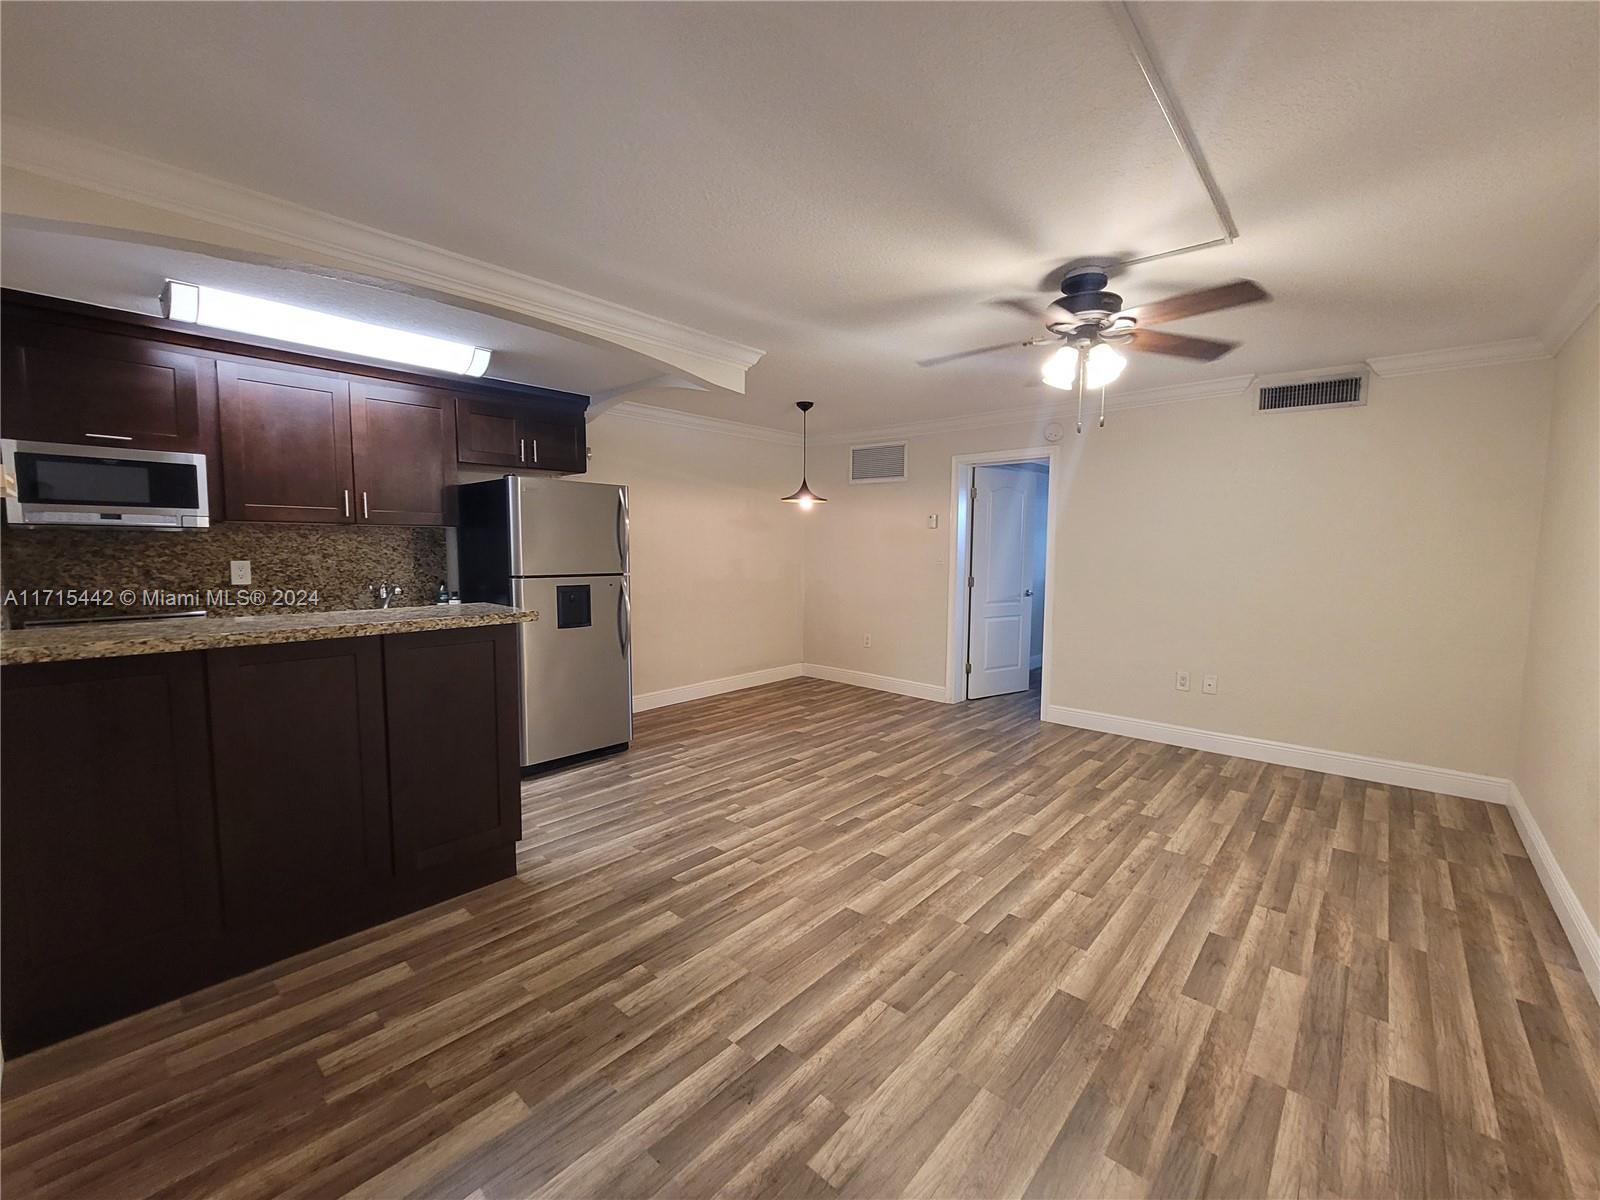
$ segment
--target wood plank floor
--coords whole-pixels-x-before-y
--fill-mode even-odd
[[[948,707],[804,679],[644,714],[630,753],[526,785],[521,877],[6,1065],[0,1123],[6,1196],[17,1197],[832,1197],[1164,1196],[1541,1197],[1600,1195],[1600,1014],[1506,812],[1498,807],[1037,723],[1035,696]]]

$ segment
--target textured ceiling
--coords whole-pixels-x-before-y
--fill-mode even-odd
[[[793,400],[817,400],[816,429],[870,428],[1041,402],[1027,353],[920,371],[916,358],[1036,332],[1027,319],[987,303],[1034,283],[1057,261],[1089,254],[1145,255],[1216,236],[1216,222],[1104,6],[1089,4],[325,5],[5,5],[4,114],[88,137],[766,348],[743,396],[661,391],[634,397],[732,419],[790,425]],[[1248,372],[1292,370],[1536,334],[1570,292],[1595,247],[1600,206],[1600,6],[1585,4],[1141,4],[1135,13],[1194,129],[1242,233],[1237,244],[1130,269],[1117,283],[1130,304],[1243,275],[1261,280],[1276,301],[1175,327],[1244,341],[1244,348],[1210,366],[1138,357],[1123,379],[1130,390]],[[543,344],[558,387],[641,374],[637,362],[570,359]]]

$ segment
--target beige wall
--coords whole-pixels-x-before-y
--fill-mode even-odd
[[[1545,461],[1552,365],[1544,362],[1373,380],[1369,406],[1350,410],[1257,414],[1248,395],[1112,412],[1106,428],[1065,433],[1062,475],[1050,487],[1060,525],[1049,704],[1490,775],[1508,776],[1515,759],[1526,635]],[[819,447],[812,455],[812,482],[834,502],[810,516],[806,547],[806,661],[942,687],[946,679],[951,461],[954,454],[1042,445],[1041,429],[1019,425],[914,439],[908,450],[907,484],[852,488],[845,479],[847,448]],[[1175,691],[1172,674],[1183,667],[1196,677],[1189,694]],[[1204,696],[1198,686],[1205,672],[1221,676],[1220,695]]]
[[[634,630],[634,690],[635,696],[801,662],[802,529],[795,509],[778,501],[797,484],[798,448],[719,432],[679,428],[612,411],[595,417],[587,430],[593,454],[586,480],[627,484],[630,488]]]
[[[1513,778],[1593,925],[1600,926],[1600,316],[1597,312],[1573,336],[1558,356],[1546,486],[1539,538],[1521,722],[1521,740]]]

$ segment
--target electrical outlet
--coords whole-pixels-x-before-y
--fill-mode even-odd
[[[1218,676],[1214,674],[1208,674],[1203,677],[1202,690],[1204,694],[1213,695],[1217,695],[1219,688]]]
[[[1190,690],[1190,673],[1186,670],[1180,670],[1176,672],[1176,690],[1186,692]]]
[[[872,636],[870,633],[863,636],[863,644],[864,648],[871,648],[872,644]]]
[[[237,586],[250,585],[252,581],[252,572],[250,560],[232,560],[230,564],[230,584]]]

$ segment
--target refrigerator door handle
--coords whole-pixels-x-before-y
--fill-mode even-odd
[[[621,582],[618,595],[618,626],[619,650],[624,659],[628,656],[631,646],[631,601],[628,582],[625,576]]]
[[[619,488],[616,520],[616,533],[620,570],[625,574],[630,570],[629,557],[631,538],[631,523],[626,488]]]

